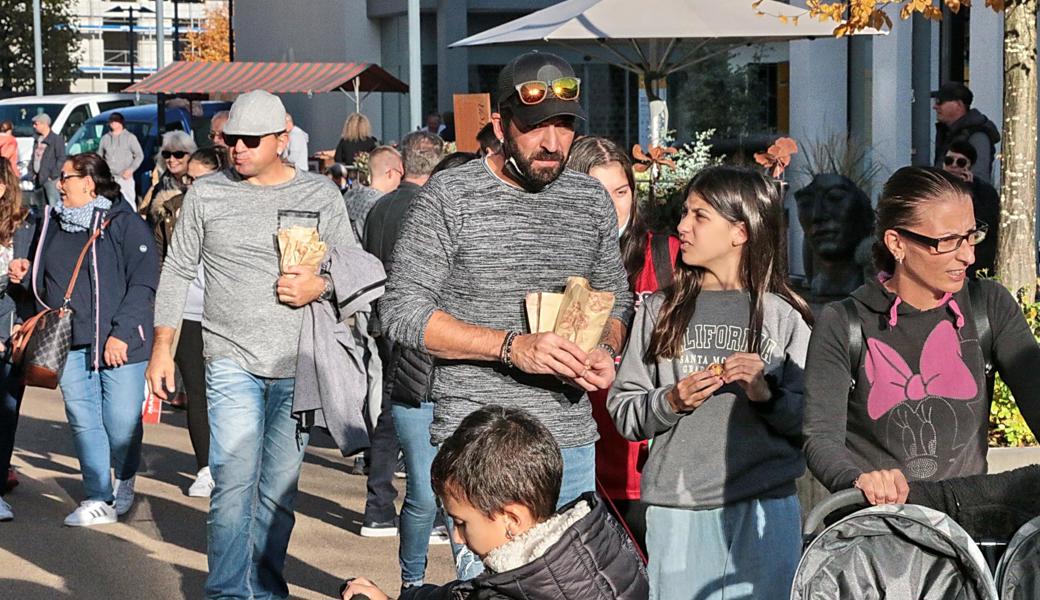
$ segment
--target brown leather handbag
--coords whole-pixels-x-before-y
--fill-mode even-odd
[[[71,347],[72,333],[72,310],[69,304],[84,260],[88,251],[108,224],[107,219],[90,237],[80,253],[71,278],[65,293],[62,306],[57,308],[47,308],[24,322],[20,330],[12,336],[12,362],[22,368],[24,385],[53,389],[57,388]],[[41,258],[39,250],[43,246],[42,235],[35,259],[37,267]],[[35,286],[35,267],[32,275]]]

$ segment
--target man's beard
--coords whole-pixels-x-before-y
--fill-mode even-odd
[[[511,159],[526,181],[521,182],[527,190],[535,193],[539,192],[556,180],[565,168],[566,155],[561,152],[546,152],[541,150],[530,156],[524,156],[513,139],[506,132],[503,142],[503,155],[507,162]],[[532,163],[537,160],[548,161],[553,160],[557,161],[557,167],[535,168]]]

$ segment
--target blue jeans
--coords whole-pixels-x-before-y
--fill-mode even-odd
[[[0,365],[0,494],[4,486],[2,478],[6,478],[12,457],[21,402],[25,388],[20,382],[21,373],[9,363],[3,361]]]
[[[208,362],[206,370],[208,413],[211,434],[209,464],[215,484],[211,497],[208,521],[208,557],[209,575],[205,586],[208,599],[263,599],[288,597],[288,588],[283,573],[289,540],[295,522],[294,507],[300,470],[309,435],[291,415],[294,386],[293,378],[262,378],[247,372],[230,359],[220,358]]]
[[[650,505],[647,511],[647,545],[649,553],[648,571],[651,600],[722,600],[728,598],[788,598],[800,554],[801,534],[799,502],[795,495],[786,498],[745,501],[715,509],[693,510]]]
[[[60,387],[64,400],[68,422],[72,431],[85,489],[86,499],[107,502],[113,502],[112,469],[118,479],[127,479],[135,475],[139,466],[143,431],[142,422],[146,361],[98,371],[92,370],[90,348],[77,348],[70,352],[60,380]]]
[[[420,407],[412,407],[396,404],[392,406],[393,421],[403,453],[408,476],[404,501],[400,516],[400,544],[399,555],[402,583],[406,585],[419,585],[423,583],[427,562],[429,539],[436,518],[437,504],[431,482],[431,467],[438,448],[431,443],[429,428],[433,420],[433,402],[423,402]]]
[[[561,449],[563,461],[563,474],[560,493],[556,507],[558,509],[570,503],[584,493],[595,491],[595,443],[588,445]],[[461,580],[471,580],[484,572],[484,566],[479,557],[467,548],[454,542],[453,521],[446,517],[446,521],[452,541],[452,548],[456,563],[457,576]]]

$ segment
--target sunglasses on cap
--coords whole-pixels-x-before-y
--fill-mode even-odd
[[[175,151],[163,150],[161,153],[162,158],[165,159],[174,158],[180,160],[184,158],[190,154],[185,151]]]
[[[544,101],[549,95],[550,89],[553,96],[561,100],[570,101],[578,99],[580,92],[580,79],[576,77],[562,77],[548,82],[542,81],[530,81],[521,83],[515,86],[519,99],[523,105],[537,105]]]
[[[275,136],[281,135],[284,131],[261,135],[237,135],[224,133],[222,136],[225,142],[229,148],[235,148],[240,140],[246,148],[253,149],[257,148],[260,144],[262,139],[268,135]]]
[[[954,157],[948,155],[944,157],[944,166],[955,166],[959,168],[966,168],[970,165],[968,159],[962,156],[960,157]]]

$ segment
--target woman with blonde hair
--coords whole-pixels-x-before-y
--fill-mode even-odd
[[[28,256],[35,228],[35,220],[27,209],[23,207],[19,179],[7,161],[0,161],[0,271],[3,275],[0,279],[0,495],[9,492],[18,482],[11,465],[11,460],[21,400],[24,392],[20,373],[9,361],[9,338],[22,318],[32,313],[32,303],[24,288],[16,285],[9,287],[8,266],[13,259]],[[12,507],[0,498],[0,522],[13,519]]]
[[[334,162],[352,166],[356,154],[363,152],[370,152],[377,147],[378,142],[372,133],[370,120],[363,114],[355,112],[348,116],[344,123],[342,134],[334,155]]]

